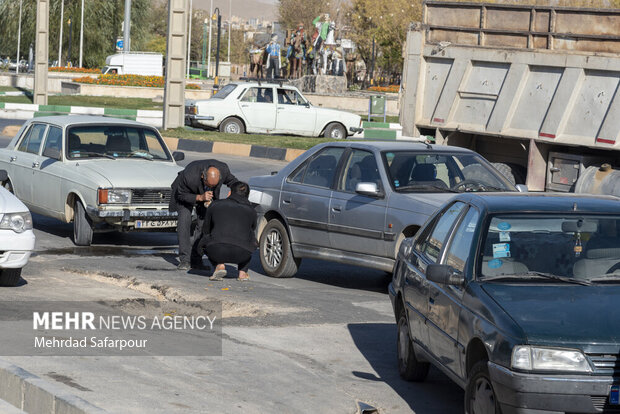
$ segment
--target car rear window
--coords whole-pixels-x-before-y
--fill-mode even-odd
[[[237,88],[237,85],[233,84],[228,84],[224,86],[214,95],[213,95],[211,99],[224,99]]]

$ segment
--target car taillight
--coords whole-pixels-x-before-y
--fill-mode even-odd
[[[99,204],[107,204],[108,202],[108,189],[98,189],[98,200]]]

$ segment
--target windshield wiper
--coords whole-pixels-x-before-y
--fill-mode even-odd
[[[137,151],[138,152],[133,152],[128,156],[133,157],[137,157],[151,161],[153,161],[154,157],[153,155],[147,152]]]
[[[571,278],[543,272],[529,271],[525,273],[501,274],[493,276],[484,277],[483,281],[493,281],[505,279],[528,279],[522,276],[531,277],[539,277],[551,280],[555,280],[560,281],[567,283],[577,284],[586,286],[591,285],[590,281],[578,279]]]
[[[82,155],[100,157],[105,157],[111,159],[115,159],[117,158],[113,156],[108,154],[93,152],[83,151],[73,154],[74,159],[75,158],[81,158]],[[77,157],[75,156],[78,155]]]
[[[506,188],[502,188],[494,186],[483,184],[481,184],[481,187],[484,189],[483,192],[492,191],[496,191],[501,192],[510,191]]]
[[[414,190],[433,189],[441,191],[439,192],[459,193],[459,192],[448,188],[430,184],[412,184],[414,185],[409,185],[397,188],[396,191],[410,190]]]
[[[606,275],[593,278],[588,279],[591,283],[604,282],[620,281],[620,274],[616,274],[612,273],[613,274],[608,274]]]

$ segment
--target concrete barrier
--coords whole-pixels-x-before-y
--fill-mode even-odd
[[[22,410],[30,414],[104,414],[107,412],[74,395],[70,394],[58,385],[49,382],[13,364],[0,360],[0,399],[14,407],[18,410]],[[1,413],[12,412],[3,410],[0,403]]]
[[[106,96],[124,98],[141,98],[163,100],[164,88],[123,86],[100,85],[92,84],[84,84],[67,81],[63,81],[61,89],[63,94],[87,96]],[[185,99],[209,99],[212,95],[212,90],[197,90],[187,89],[185,92]]]

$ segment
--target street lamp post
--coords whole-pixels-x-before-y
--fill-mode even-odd
[[[232,27],[231,29],[232,21],[232,0],[229,0],[229,13],[228,32],[228,52],[227,61],[230,62],[230,51],[231,39],[231,35]]]
[[[80,37],[80,44],[79,63],[79,68],[83,67],[83,43],[84,23],[84,0],[82,0],[81,5],[81,16]]]
[[[187,57],[187,69],[186,78],[190,78],[190,58],[191,44],[191,40],[192,32],[191,34],[192,26],[193,2],[190,0],[189,16],[188,33]]]
[[[68,20],[69,28],[69,35],[68,54],[67,63],[68,65],[71,64],[71,59],[72,39],[72,23],[71,19]]]
[[[209,20],[209,19],[205,18],[204,20],[203,27],[203,39],[202,46],[203,44],[202,54],[202,58],[201,77],[204,78],[205,76],[204,77],[205,62],[207,54],[207,24]],[[209,72],[207,68],[207,77],[209,76]]]
[[[58,66],[62,68],[62,47],[63,33],[64,11],[64,0],[61,0],[61,6],[60,27],[59,39],[58,60]]]
[[[220,48],[221,26],[221,16],[219,8],[216,8],[212,17],[215,17],[215,14],[217,14],[217,37],[216,60],[216,66],[215,73],[214,88],[219,88],[219,77],[218,79],[219,71],[219,56]]]
[[[20,0],[19,15],[18,33],[17,46],[16,68],[16,74],[20,73],[19,72],[20,54],[21,29],[22,11],[22,0]]]
[[[210,6],[209,17],[209,35],[208,48],[207,67],[208,65],[207,72],[207,76],[210,76],[211,74],[210,70],[211,66],[211,49],[212,27],[212,21],[211,17],[213,14],[213,0],[211,0]]]

